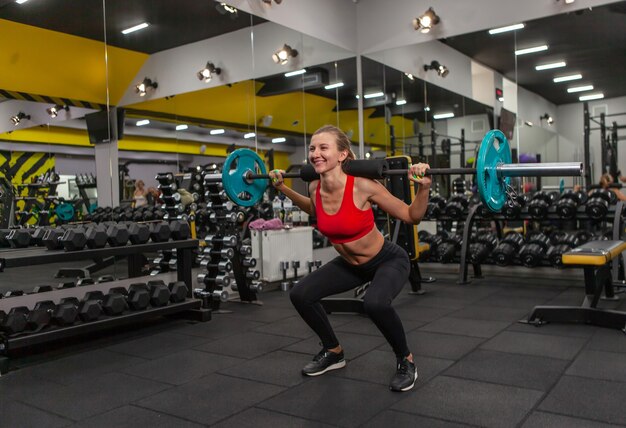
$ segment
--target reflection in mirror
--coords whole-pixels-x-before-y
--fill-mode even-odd
[[[5,2],[0,8],[0,40],[20,41],[16,43],[4,43],[0,70],[0,138],[2,148],[0,152],[0,180],[6,188],[11,182],[15,189],[16,201],[3,201],[4,208],[0,218],[0,227],[6,227],[10,224],[31,225],[60,224],[81,219],[96,200],[95,192],[82,192],[78,184],[95,177],[94,150],[84,131],[84,115],[106,107],[105,63],[103,37],[103,11],[101,5],[85,7],[80,15],[91,24],[84,26],[79,22],[65,19],[64,11],[48,2]]]

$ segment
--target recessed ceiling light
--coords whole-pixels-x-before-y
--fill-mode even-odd
[[[518,50],[515,51],[515,55],[521,55],[538,52],[548,50],[548,46],[546,45],[539,45],[541,46],[537,46]]]
[[[248,133],[244,134],[243,138],[246,139],[253,138],[257,135],[253,132]]]
[[[342,82],[335,82],[337,83],[330,84],[325,86],[324,88],[327,90],[329,90],[337,88],[344,86],[344,83]]]
[[[286,138],[282,137],[278,137],[280,138],[274,138],[272,139],[272,143],[281,143],[286,141]]]
[[[400,106],[403,105],[407,104],[407,101],[404,99],[400,99],[396,101],[396,105]]]
[[[586,85],[584,86],[572,87],[567,89],[568,94],[569,93],[572,93],[586,91],[593,90],[595,86],[591,85]]]
[[[454,113],[450,112],[446,112],[448,113],[433,114],[433,119],[440,119],[451,118],[455,116]]]
[[[127,34],[138,31],[142,29],[146,28],[150,25],[149,24],[144,22],[144,23],[139,24],[121,31],[123,32],[122,33],[126,35]]]
[[[602,93],[595,93],[597,94],[593,94],[581,96],[579,98],[580,101],[586,101],[600,99],[604,98],[604,94]]]
[[[565,67],[567,62],[561,61],[557,62],[546,64],[538,65],[534,68],[538,71],[552,69],[556,68]]]
[[[374,93],[364,94],[364,98],[367,99],[381,97],[385,96],[383,92],[376,92]]]
[[[306,69],[299,69],[301,70],[297,70],[285,73],[284,76],[286,77],[290,77],[303,74],[306,73]]]
[[[188,125],[186,124],[181,124],[177,125],[175,129],[178,131],[180,131],[188,129]]]
[[[582,79],[582,75],[580,74],[574,74],[572,75],[562,76],[554,78],[553,81],[554,82],[556,83],[568,81]]]
[[[214,129],[210,131],[211,136],[212,135],[217,135],[225,133],[225,130],[223,129]]]
[[[515,30],[521,29],[525,27],[525,24],[521,23],[517,23],[519,24],[515,24],[507,26],[497,28],[489,30],[488,32],[492,35]]]
[[[22,4],[28,1],[29,0],[16,0],[16,3],[21,4]]]
[[[136,122],[136,126],[144,126],[149,124],[150,122],[150,121],[146,119],[144,120],[140,120]]]

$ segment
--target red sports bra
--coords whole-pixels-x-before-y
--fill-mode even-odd
[[[354,241],[364,236],[372,230],[375,225],[373,212],[371,208],[366,210],[361,210],[354,205],[353,197],[354,177],[348,174],[344,191],[343,199],[340,207],[337,213],[330,215],[325,212],[323,208],[320,192],[320,183],[318,182],[316,193],[315,206],[318,230],[324,235],[328,237],[332,244],[340,244]]]

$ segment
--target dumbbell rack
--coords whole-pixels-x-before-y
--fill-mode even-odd
[[[192,293],[192,250],[198,247],[198,240],[174,241],[83,250],[76,252],[67,252],[60,250],[49,251],[38,248],[0,250],[0,272],[7,268],[20,267],[82,259],[89,259],[122,256],[128,257],[128,278],[141,276],[142,263],[141,258],[142,253],[163,250],[175,250],[177,254],[177,279],[184,282],[188,289],[187,300],[179,303],[171,303],[166,306],[137,311],[96,321],[33,333],[10,336],[4,336],[0,332],[0,354],[7,355],[10,351],[72,336],[98,331],[125,324],[134,323],[157,316],[179,314],[197,321],[208,321],[212,318],[210,309],[203,309],[201,300],[194,299]],[[134,282],[130,280],[122,280],[79,287],[69,288],[43,293],[20,296],[0,300],[0,308],[9,308],[5,305],[18,306],[32,306],[36,300],[69,297],[82,297],[87,291],[96,290],[106,291],[125,282]]]
[[[623,213],[626,206],[621,200],[614,205],[611,205],[604,219],[600,220],[589,217],[585,212],[584,206],[579,206],[577,210],[576,215],[573,219],[566,219],[559,217],[556,213],[556,209],[555,205],[551,205],[546,216],[540,219],[534,217],[529,214],[527,207],[524,207],[516,218],[512,219],[501,214],[495,213],[484,216],[479,215],[480,204],[471,207],[464,221],[463,238],[461,246],[459,277],[458,283],[463,284],[468,284],[468,263],[467,256],[471,239],[470,238],[473,226],[475,220],[485,220],[494,221],[499,235],[501,235],[501,231],[500,222],[511,220],[545,221],[562,222],[575,220],[580,221],[596,221],[612,222],[612,240],[621,240],[621,232],[623,229]],[[619,268],[619,258],[615,258],[614,262],[612,275],[615,282],[623,274]],[[474,265],[474,270],[477,277],[481,276],[480,269],[480,265]],[[476,271],[477,266],[479,270]]]

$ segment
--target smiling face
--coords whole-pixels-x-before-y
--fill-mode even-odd
[[[339,151],[335,135],[328,132],[313,135],[309,148],[309,160],[315,171],[319,174],[326,172],[340,165],[348,156],[347,151]]]

